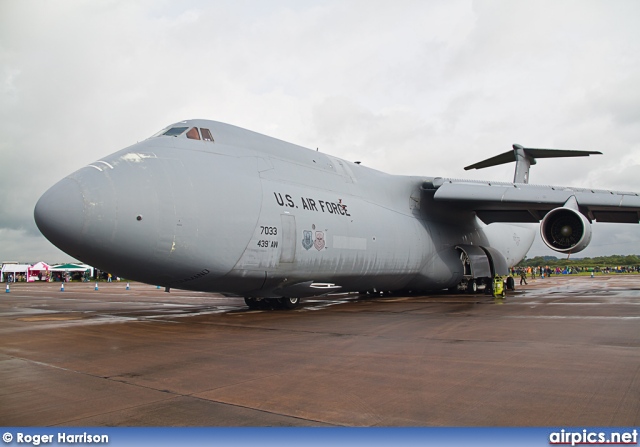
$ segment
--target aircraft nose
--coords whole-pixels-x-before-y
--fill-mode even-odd
[[[88,166],[66,177],[46,191],[36,204],[34,215],[35,222],[42,234],[51,242],[63,251],[81,261],[86,262],[93,257],[94,253],[112,242],[117,218],[117,195],[114,189],[113,181],[102,172]]]
[[[67,247],[73,247],[81,234],[84,226],[85,212],[84,199],[82,189],[76,180],[66,177],[44,193],[35,206],[34,217],[36,224],[43,235],[55,245],[67,251]]]

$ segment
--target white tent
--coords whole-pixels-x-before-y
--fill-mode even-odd
[[[85,272],[89,269],[89,274],[92,278],[94,274],[94,268],[88,265],[84,264],[61,264],[50,267],[49,272],[63,272],[68,273],[81,272]]]
[[[21,273],[26,275],[28,270],[30,266],[29,264],[20,264],[14,263],[16,264],[3,264],[0,273],[0,282],[4,282],[6,276],[11,275],[15,281],[16,273]]]
[[[29,267],[27,274],[27,281],[32,282],[38,280],[48,280],[48,275],[50,267],[49,265],[41,261]]]

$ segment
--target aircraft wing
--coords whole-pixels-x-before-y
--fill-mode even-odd
[[[636,193],[579,188],[511,183],[459,180],[442,178],[436,178],[422,185],[424,191],[433,191],[433,200],[437,202],[448,203],[457,207],[475,211],[478,217],[485,223],[502,222],[539,222],[549,211],[562,206],[570,201],[573,205],[573,196],[580,212],[586,216],[590,221],[628,223],[640,223],[640,194]]]

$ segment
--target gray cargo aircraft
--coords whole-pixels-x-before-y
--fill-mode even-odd
[[[267,303],[288,308],[295,307],[301,298],[338,291],[413,291],[451,288],[473,292],[492,283],[493,275],[503,275],[524,257],[534,241],[534,230],[507,223],[540,222],[542,240],[552,249],[562,253],[577,253],[591,242],[591,221],[639,223],[640,195],[633,193],[528,184],[529,168],[539,158],[589,155],[599,152],[535,149],[514,145],[513,150],[465,168],[480,168],[516,161],[514,183],[392,175],[224,123],[205,120],[187,120],[172,125],[149,138],[88,165],[58,182],[39,199],[34,212],[38,228],[52,243],[80,261],[129,279],[169,287],[244,297],[249,308]]]

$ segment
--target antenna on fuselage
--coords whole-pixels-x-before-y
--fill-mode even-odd
[[[478,169],[509,163],[515,161],[516,165],[513,183],[529,183],[529,174],[530,166],[536,164],[536,159],[541,158],[562,158],[569,157],[588,156],[592,154],[603,154],[598,151],[584,151],[574,150],[552,149],[526,148],[518,144],[513,144],[513,151],[508,151],[464,168],[465,170]]]

